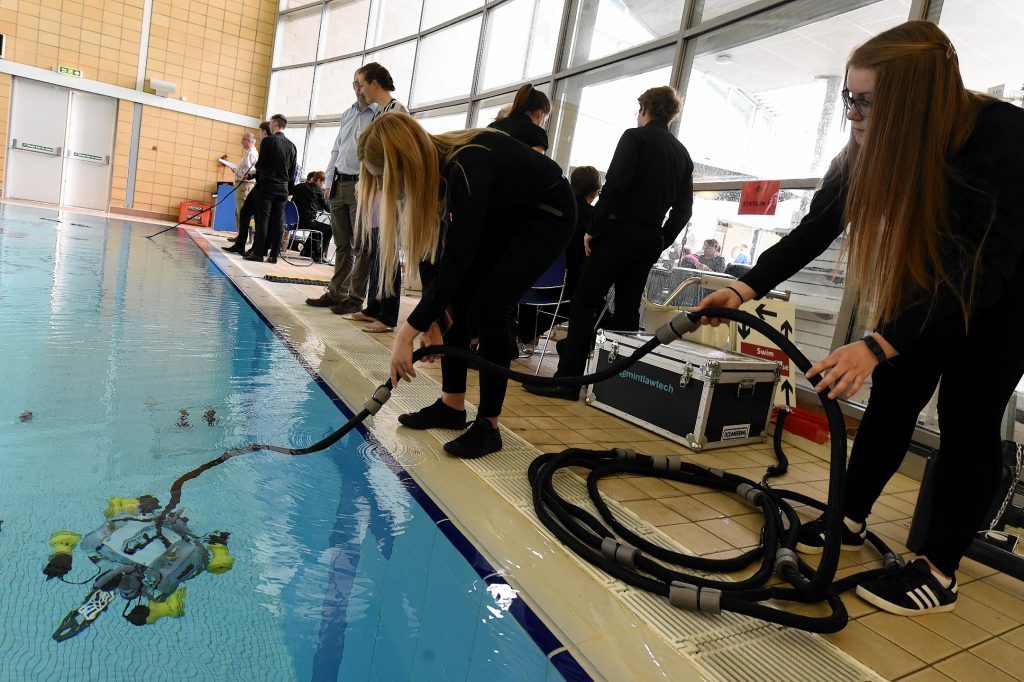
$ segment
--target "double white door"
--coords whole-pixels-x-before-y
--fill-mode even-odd
[[[5,196],[90,209],[106,210],[109,205],[111,170],[117,112],[117,99],[73,90],[23,78],[14,78],[8,159],[6,171]]]

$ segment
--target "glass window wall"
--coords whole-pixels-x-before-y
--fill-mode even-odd
[[[425,0],[422,14],[421,29],[428,29],[471,11],[483,5],[483,0]]]
[[[567,66],[574,66],[625,50],[679,32],[684,4],[678,0],[575,0],[567,54]]]
[[[423,0],[374,0],[371,5],[368,24],[366,46],[371,47],[388,43],[414,34],[418,31]]]
[[[326,171],[332,148],[338,133],[339,124],[323,124],[310,127],[304,154],[304,175],[314,171]]]
[[[669,84],[673,49],[666,48],[565,79],[559,84],[554,104],[555,109],[553,127],[556,132],[553,141],[552,157],[564,168],[586,165],[596,166],[602,172],[606,171],[623,130],[637,126],[638,96],[649,88]]]
[[[561,0],[511,0],[489,11],[482,58],[481,85],[480,90],[485,91],[550,73],[555,55],[563,7]]]
[[[377,62],[384,66],[389,72],[396,88],[391,95],[404,104],[408,105],[416,53],[416,41],[414,40],[379,51],[368,53],[364,59],[364,63]]]
[[[309,9],[281,15],[277,28],[273,63],[275,67],[311,62],[316,59],[321,19],[321,5]]]
[[[361,51],[364,47],[370,8],[370,0],[335,0],[326,4],[321,40],[321,58],[326,59]]]
[[[313,111],[315,116],[321,117],[337,115],[346,110],[355,100],[355,94],[351,84],[354,79],[354,74],[361,64],[361,59],[357,57],[349,59],[325,63],[316,67]]]
[[[477,16],[435,33],[431,33],[420,40],[416,63],[416,70],[411,99],[412,107],[468,96],[471,90],[482,18]]]
[[[453,131],[464,130],[466,126],[467,108],[463,107],[450,107],[433,110],[425,114],[417,115],[418,122],[430,133],[436,134]]]
[[[288,117],[308,117],[310,108],[310,101],[313,83],[314,67],[309,66],[275,71],[271,74],[267,108],[270,115],[280,113]]]

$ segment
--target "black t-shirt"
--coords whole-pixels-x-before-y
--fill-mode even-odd
[[[549,146],[548,136],[546,130],[532,122],[527,116],[522,115],[495,121],[488,126],[506,133],[514,139],[530,147],[539,147],[546,151]]]
[[[450,218],[445,236],[443,251],[431,281],[422,294],[420,302],[408,318],[409,325],[424,331],[440,316],[464,283],[486,241],[487,231],[498,230],[512,239],[523,215],[535,210],[541,204],[561,212],[571,221],[575,215],[575,202],[570,188],[557,163],[500,133],[482,132],[449,163],[440,168],[447,192],[447,208]]]

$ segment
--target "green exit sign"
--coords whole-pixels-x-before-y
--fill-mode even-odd
[[[82,72],[81,70],[68,67],[64,66],[58,66],[58,73],[74,77],[81,78],[82,76]]]

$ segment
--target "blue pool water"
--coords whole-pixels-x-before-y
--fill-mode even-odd
[[[103,524],[107,497],[151,494],[166,502],[173,479],[229,449],[252,441],[306,446],[342,424],[349,417],[191,241],[174,232],[147,241],[153,226],[9,205],[0,207],[0,542],[0,680],[476,680],[559,679],[576,664],[564,654],[546,657],[558,644],[500,579],[483,579],[490,569],[415,485],[357,432],[325,452],[297,458],[260,451],[230,460],[185,485],[181,503],[195,534],[229,530],[234,567],[223,575],[204,573],[188,581],[184,615],[137,628],[120,616],[126,605],[120,597],[79,636],[59,644],[50,636],[65,615],[79,606],[90,588],[44,579],[51,533],[64,528],[84,535]],[[96,571],[79,546],[68,581],[87,581]]]

